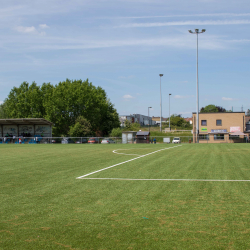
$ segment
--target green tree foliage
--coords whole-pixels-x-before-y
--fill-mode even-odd
[[[24,82],[19,86],[21,87],[14,87],[10,92],[7,99],[4,102],[4,111],[7,117],[10,118],[40,118],[45,116],[45,110],[43,106],[41,89],[34,81],[30,86],[28,82]]]
[[[201,108],[200,112],[202,113],[206,113],[221,112],[226,112],[226,108],[225,110],[223,107],[212,105],[214,104],[209,104],[211,105],[208,105],[204,107]]]
[[[6,104],[4,103],[0,105],[0,119],[3,119],[8,117],[6,116],[4,108]]]
[[[187,128],[191,127],[190,123],[185,120],[185,119],[180,116],[182,115],[172,115],[170,118],[170,123],[171,127]]]
[[[93,133],[92,129],[91,131],[91,126],[90,122],[86,120],[83,116],[79,116],[76,120],[76,123],[72,126],[70,128],[70,133],[69,131],[70,136],[75,137],[80,137],[91,136]]]
[[[4,102],[4,114],[9,118],[44,118],[54,123],[53,132],[53,136],[69,135],[70,128],[76,124],[77,118],[81,116],[90,122],[93,131],[106,135],[110,133],[112,129],[120,126],[119,117],[117,112],[113,105],[107,97],[106,93],[102,88],[93,86],[87,79],[86,81],[78,80],[71,81],[67,78],[65,82],[60,82],[54,86],[49,83],[44,83],[40,88],[34,81],[30,86],[28,82],[24,82],[18,87],[13,88]]]
[[[125,120],[125,130],[130,131],[139,131],[140,127],[140,124],[138,122],[132,123],[131,121],[127,120]]]
[[[170,118],[170,125],[173,126],[177,127],[181,127],[182,125],[185,121],[180,115],[172,115]]]
[[[113,128],[110,134],[111,137],[122,137],[122,130],[119,126],[119,128]]]

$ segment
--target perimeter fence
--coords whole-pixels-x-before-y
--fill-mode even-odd
[[[185,143],[193,143],[193,136],[151,136],[147,137],[138,139],[135,137],[131,137],[125,140],[121,137],[0,137],[0,144],[124,144],[147,143],[172,143],[176,142]],[[218,137],[212,141],[207,137],[202,136],[198,139],[200,143],[247,143],[250,141],[246,138],[231,138],[227,139],[223,137]]]
[[[125,141],[122,137],[0,137],[0,144],[69,144],[73,143],[78,144],[109,144],[114,143],[119,144],[124,143],[122,144],[141,143],[172,143],[173,139],[177,137],[175,136],[151,136],[140,140],[135,137],[132,137]],[[193,140],[193,136],[181,136],[179,137],[182,143],[186,143],[190,142],[190,144]],[[167,140],[165,139],[168,138]]]

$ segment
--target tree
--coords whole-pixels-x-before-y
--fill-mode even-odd
[[[216,107],[218,110],[218,112],[227,112],[226,109],[222,108],[224,107],[217,106]]]
[[[45,111],[43,105],[42,99],[42,95],[40,87],[34,82],[30,85],[26,82],[23,82],[20,86],[21,87],[14,87],[10,92],[7,99],[4,102],[4,111],[5,115],[9,118],[43,118],[45,115]]]
[[[201,108],[200,112],[202,113],[206,113],[221,112],[226,112],[226,108],[225,110],[223,107],[212,105],[214,104],[209,104],[211,105],[208,105],[204,107]]]
[[[79,116],[76,120],[76,122],[73,127],[72,125],[70,128],[70,133],[69,131],[70,136],[75,137],[80,137],[91,136],[93,132],[92,133],[91,126],[90,122],[86,120],[83,116]]]
[[[176,127],[185,128],[191,127],[190,123],[183,118],[182,119],[181,115],[175,115],[175,114],[171,116],[170,119],[170,124],[172,127]]]
[[[170,118],[170,125],[173,126],[177,127],[181,127],[184,122],[185,124],[185,120],[179,115],[172,115]]]
[[[60,82],[54,86],[49,83],[44,83],[40,88],[34,81],[30,86],[28,82],[23,82],[19,87],[15,87],[11,90],[2,107],[5,116],[9,118],[44,118],[54,123],[53,132],[53,136],[69,135],[70,128],[76,124],[77,118],[81,116],[90,122],[92,130],[96,133],[107,135],[112,131],[112,129],[120,126],[119,117],[117,112],[113,105],[107,97],[106,92],[100,87],[95,87],[88,80],[72,80],[66,79],[66,81]]]
[[[2,104],[0,104],[0,119],[8,118],[7,117],[6,113],[5,115],[5,110],[4,109],[6,104],[4,103]]]
[[[138,131],[140,128],[140,124],[138,122],[132,123],[128,120],[125,120],[125,130],[130,131]]]
[[[53,98],[48,100],[48,103],[46,107],[46,118],[54,123],[55,125],[53,132],[57,135],[64,135],[68,133],[69,127],[75,124],[77,117],[82,116],[88,120],[91,124],[92,130],[99,134],[107,135],[111,132],[113,128],[120,126],[119,116],[114,106],[107,97],[106,92],[100,87],[96,87],[89,83],[88,78],[86,81],[78,80],[71,81],[67,78],[66,81],[62,82],[55,86],[55,89],[53,91]]]
[[[110,135],[112,137],[121,137],[122,135],[122,130],[119,126],[119,128],[113,128]]]

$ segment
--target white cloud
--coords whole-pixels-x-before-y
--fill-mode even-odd
[[[236,100],[232,98],[222,97],[222,100],[227,101],[229,101]]]
[[[183,98],[183,96],[177,95],[175,95],[174,98],[178,99]]]
[[[175,95],[174,98],[177,99],[181,99],[193,97],[193,96],[186,95],[188,96]]]
[[[199,14],[175,15],[169,15],[151,16],[134,16],[128,17],[130,16],[125,17],[119,16],[121,17],[98,17],[98,19],[148,19],[153,18],[151,19],[160,18],[168,18],[175,17],[173,18],[180,17],[217,17],[241,17],[250,16],[250,13],[238,13],[240,14],[234,13],[210,13],[206,14]]]
[[[29,27],[19,26],[18,26],[14,29],[16,30],[20,33],[36,33],[37,31],[35,27],[33,26]]]
[[[46,34],[44,31],[39,33],[41,36],[45,36]]]
[[[134,75],[131,75],[127,76],[122,76],[118,78],[125,79],[131,79],[135,77]]]
[[[250,24],[250,20],[214,20],[216,21],[211,20],[201,21],[195,20],[193,21],[185,21],[167,22],[163,22],[145,23],[134,23],[123,25],[117,26],[114,28],[144,28],[170,26],[183,26],[190,25],[188,26],[197,25],[235,25],[246,24]]]
[[[36,45],[31,44],[29,49],[41,50],[64,50],[71,49],[75,50],[77,49],[110,48],[114,47],[137,46],[162,46],[167,47],[188,48],[192,48],[196,46],[192,39],[193,37],[188,35],[188,31],[186,36],[168,37],[148,39],[137,39],[131,38],[133,39],[113,40],[94,40],[80,41],[79,39],[75,39],[71,40],[62,38],[61,39],[55,38],[50,38],[51,42],[49,44],[47,39],[46,43],[34,44]],[[199,48],[210,50],[227,49],[233,44],[237,44],[235,40],[234,43],[230,43],[225,45],[225,41],[223,40],[216,39],[216,37],[209,36],[209,39],[203,41]],[[134,78],[132,75],[126,78]],[[60,40],[60,43],[57,42]],[[27,43],[24,44],[27,46]],[[122,78],[126,77],[119,77]]]
[[[0,101],[0,105],[3,104],[3,101]]]
[[[50,27],[45,24],[41,24],[38,26],[42,29],[45,29]]]
[[[25,34],[38,34],[42,36],[46,35],[47,34],[43,31],[39,32],[38,31],[34,26],[28,27],[20,26],[18,26],[14,28],[17,32]],[[40,26],[39,24],[40,29],[43,29],[48,28],[50,27],[45,24],[41,24]]]
[[[125,95],[122,97],[126,100],[128,100],[134,98],[134,97],[128,94],[129,95]]]

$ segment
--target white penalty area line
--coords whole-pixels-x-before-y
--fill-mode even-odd
[[[83,178],[99,172],[115,167],[126,163],[129,162],[139,159],[152,154],[165,150],[174,148],[182,146],[183,145],[179,145],[177,146],[171,147],[158,150],[144,155],[134,158],[130,160],[119,163],[105,168],[92,172],[82,176],[75,178],[77,179],[81,179]]]
[[[250,180],[225,180],[207,179],[138,179],[120,178],[85,178],[83,179],[94,180],[111,180],[128,181],[181,181],[204,182],[250,182]]]

